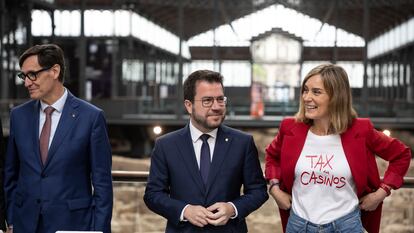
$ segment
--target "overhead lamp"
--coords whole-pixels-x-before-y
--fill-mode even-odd
[[[383,133],[388,136],[392,135],[391,134],[391,131],[387,129],[383,130]]]
[[[154,126],[153,129],[154,134],[157,135],[158,135],[162,133],[162,127],[160,126]]]

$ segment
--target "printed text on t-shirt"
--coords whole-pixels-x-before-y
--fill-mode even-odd
[[[342,176],[340,177],[336,176],[332,173],[334,169],[331,162],[334,160],[334,155],[306,155],[305,157],[309,163],[310,167],[310,171],[304,171],[301,175],[300,180],[303,185],[316,184],[324,185],[338,188],[342,188],[346,183],[346,178]]]

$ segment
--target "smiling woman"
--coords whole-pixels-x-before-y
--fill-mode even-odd
[[[324,128],[328,128],[329,124],[329,116],[328,107],[330,99],[329,95],[324,88],[324,84],[320,75],[314,75],[304,82],[302,96],[302,101],[305,106],[304,111],[305,109],[305,114],[306,118],[311,119],[315,122],[320,122],[319,124],[323,126],[324,125],[328,126]],[[315,128],[318,124],[314,124],[312,128],[314,133],[319,134],[325,135],[328,133],[323,131],[323,129]]]
[[[271,184],[269,192],[278,204],[284,230],[288,232],[299,232],[296,230],[306,228],[308,232],[317,232],[322,229],[327,232],[363,232],[364,228],[369,232],[379,232],[382,202],[385,198],[391,194],[391,189],[398,189],[402,184],[411,160],[411,149],[399,141],[376,130],[369,119],[358,118],[352,104],[352,96],[347,74],[342,67],[330,64],[324,64],[316,67],[307,74],[302,83],[299,109],[294,118],[287,118],[282,121],[277,135],[270,145],[266,148],[266,177]],[[380,181],[375,155],[389,162],[384,178]]]
[[[296,115],[297,120],[311,125],[311,130],[315,133],[321,135],[336,133],[341,133],[345,132],[357,115],[352,105],[352,96],[349,83],[348,76],[343,68],[339,66],[334,66],[322,65],[314,68],[304,78],[301,89],[302,96],[298,113]]]

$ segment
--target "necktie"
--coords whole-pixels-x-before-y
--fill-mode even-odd
[[[40,137],[40,149],[41,157],[43,164],[45,164],[47,157],[48,153],[49,141],[51,129],[51,115],[54,110],[55,110],[53,107],[49,106],[44,110],[46,117],[46,119],[43,126]]]
[[[207,182],[210,166],[211,162],[210,155],[210,150],[209,145],[207,141],[210,136],[211,135],[205,134],[204,134],[200,136],[200,138],[203,142],[201,147],[200,158],[200,172],[205,185]]]

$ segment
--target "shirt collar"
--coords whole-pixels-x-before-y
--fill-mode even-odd
[[[193,143],[195,143],[203,133],[192,124],[191,119],[189,124],[190,132]],[[217,137],[218,128],[215,129],[207,133],[204,133],[210,135],[210,137],[215,138]]]
[[[41,105],[41,110],[44,111],[46,107],[51,106],[58,112],[61,113],[63,110],[64,105],[66,101],[68,94],[68,92],[66,88],[64,88],[64,92],[63,94],[56,102],[51,105],[49,105],[45,103],[42,101],[40,101]]]

